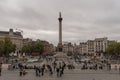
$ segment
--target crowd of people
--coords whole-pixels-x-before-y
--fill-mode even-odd
[[[51,64],[53,65],[48,64],[44,64],[41,66],[35,65],[31,68],[27,68],[31,66],[27,66],[20,63],[19,62],[18,67],[20,70],[19,75],[22,76],[26,75],[28,73],[24,70],[29,69],[33,69],[35,71],[35,75],[38,76],[44,76],[45,73],[49,73],[49,75],[57,74],[56,75],[57,77],[61,77],[64,73],[64,70],[66,67],[65,61],[64,63],[63,61],[58,63],[58,62],[55,61]]]
[[[67,67],[68,71],[70,69],[75,69],[75,66],[72,64],[67,64],[63,61],[59,61],[55,60],[54,61],[50,59],[51,60],[47,59],[46,61],[48,62],[41,65],[35,65],[29,66],[22,63],[17,64],[13,65],[15,64],[9,66],[9,68],[13,68],[8,70],[12,70],[17,69],[19,70],[19,76],[24,76],[29,73],[27,71],[26,69],[29,69],[34,70],[36,78],[37,77],[44,76],[44,74],[49,74],[51,77],[54,73],[57,77],[62,77],[63,73],[64,75],[64,71]],[[110,63],[104,62],[99,63],[97,62],[84,62],[80,64],[83,66],[79,67],[81,70],[89,70],[87,69],[92,70],[103,70],[108,69],[106,70],[111,71],[111,67],[112,68]],[[119,71],[119,75],[120,73],[120,66],[117,66],[117,64],[114,68],[114,70]],[[0,61],[0,75],[1,77],[2,68],[2,64]]]
[[[105,68],[105,64],[101,63],[89,62],[84,62],[81,68],[83,70],[89,69],[92,70],[99,70],[97,69],[102,70]]]
[[[35,72],[37,77],[38,76],[43,76],[46,70],[48,70],[49,75],[53,75],[53,73],[56,73],[57,77],[61,77],[63,75],[65,67],[65,65],[64,63],[61,67],[61,63],[59,63],[59,67],[58,68],[56,63],[52,63],[54,64],[52,66],[48,64],[45,65],[44,63],[41,67],[39,66],[34,66]]]
[[[108,62],[104,62],[102,61],[100,62],[86,62],[82,63],[81,70],[89,70],[87,69],[92,70],[106,70],[111,71],[112,70],[119,71],[120,74],[120,66],[118,65],[119,66],[115,65],[114,67],[111,66],[113,65]],[[114,69],[113,70],[113,68],[114,68]]]

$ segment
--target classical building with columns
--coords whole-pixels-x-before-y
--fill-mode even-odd
[[[86,42],[82,42],[78,45],[77,46],[77,51],[80,51],[77,53],[82,54],[87,53],[88,54],[95,55],[93,56],[100,55],[102,53],[106,52],[107,47],[111,44],[117,42],[114,40],[108,40],[108,38],[106,37],[102,37],[104,38],[96,38],[93,40],[89,40]]]
[[[13,31],[13,29],[9,29],[9,31],[0,31],[0,40],[4,40],[5,37],[9,37],[11,39],[12,43],[16,45],[16,51],[18,51],[22,48],[23,44],[23,37],[20,31],[19,33],[18,31],[16,32]]]
[[[66,53],[72,54],[74,51],[74,45],[72,43],[68,42],[64,43],[63,44],[63,52]]]

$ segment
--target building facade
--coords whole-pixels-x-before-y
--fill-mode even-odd
[[[88,50],[87,49],[87,42],[83,42],[79,44],[80,53],[82,54],[86,54]]]
[[[106,52],[107,47],[111,44],[115,43],[117,41],[113,40],[108,40],[108,38],[106,37],[102,38],[95,38],[94,43],[94,55],[100,55],[102,53]]]
[[[9,37],[11,39],[12,43],[16,45],[16,50],[17,52],[20,51],[23,45],[23,37],[21,33],[22,32],[14,32],[13,29],[9,29],[9,31],[0,31],[0,40],[4,40],[5,37]]]
[[[63,44],[63,52],[69,54],[73,54],[74,50],[74,47],[72,43],[68,42],[67,42]]]
[[[106,52],[107,47],[111,44],[117,42],[114,40],[108,40],[108,38],[106,37],[102,38],[96,38],[93,40],[89,40],[86,42],[82,42],[77,46],[76,50],[79,54],[83,54],[86,53],[93,56],[100,55],[102,53]]]
[[[96,38],[94,41],[94,51],[95,55],[100,55],[101,52],[105,52],[108,46],[108,41],[107,37],[103,37],[105,38]]]
[[[87,43],[87,53],[91,55],[95,54],[94,53],[94,40],[88,40]]]
[[[53,54],[55,50],[55,48],[53,44],[51,44],[47,41],[38,39],[35,41],[34,41],[31,39],[27,38],[23,40],[23,42],[24,44],[22,45],[29,45],[27,44],[34,45],[39,42],[41,42],[43,44],[44,48],[44,53],[42,54]],[[33,53],[34,53],[34,52],[33,51]]]

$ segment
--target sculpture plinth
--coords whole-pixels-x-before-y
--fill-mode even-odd
[[[62,52],[62,49],[63,47],[61,43],[58,43],[57,50],[58,52]]]

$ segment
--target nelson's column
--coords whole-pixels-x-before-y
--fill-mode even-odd
[[[61,11],[59,14],[59,19],[58,17],[59,23],[59,39],[58,48],[57,48],[59,52],[62,52],[62,20],[63,20],[61,16]]]

